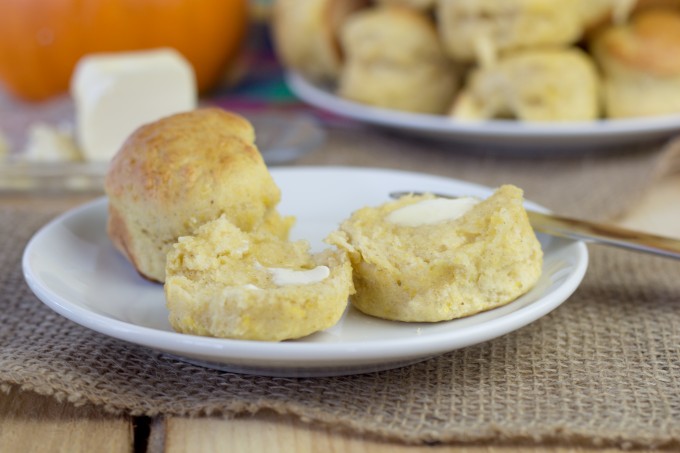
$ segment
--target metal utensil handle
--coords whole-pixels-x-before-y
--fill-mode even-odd
[[[616,226],[574,219],[531,211],[527,211],[531,225],[537,231],[556,236],[605,244],[631,250],[656,254],[680,260],[680,240],[627,229]]]
[[[675,259],[680,259],[680,240],[619,227],[612,225],[598,223],[527,210],[530,223],[536,231],[555,236],[613,246],[635,251],[654,254]],[[406,195],[421,195],[425,192],[417,192],[401,191],[389,193],[391,198],[400,198]],[[431,193],[440,198],[458,198],[460,197],[445,194]]]

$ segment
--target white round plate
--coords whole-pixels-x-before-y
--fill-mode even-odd
[[[498,147],[502,149],[515,151],[522,150],[548,154],[567,149],[607,149],[614,145],[629,144],[633,142],[645,142],[667,138],[680,131],[680,115],[614,120],[601,120],[588,122],[540,123],[531,123],[508,120],[497,120],[474,122],[459,121],[443,116],[411,113],[369,106],[338,97],[328,86],[318,85],[293,72],[286,73],[286,82],[293,93],[308,104],[339,115],[373,125],[382,126],[417,135],[457,142]]]
[[[545,255],[543,275],[533,290],[506,306],[463,319],[436,323],[401,323],[372,318],[349,308],[337,326],[302,339],[277,343],[211,338],[175,333],[169,325],[162,286],[142,279],[131,266],[113,247],[106,234],[107,200],[102,198],[61,215],[39,230],[26,247],[23,258],[23,272],[30,287],[43,302],[60,314],[84,326],[107,335],[168,353],[187,361],[237,372],[281,376],[321,376],[351,374],[394,368],[497,337],[520,328],[550,312],[571,295],[583,278],[588,262],[587,249],[583,243],[539,235]],[[323,249],[322,239],[353,211],[366,205],[376,205],[387,201],[389,192],[400,190],[419,190],[484,197],[492,193],[490,189],[456,180],[420,174],[386,170],[326,167],[282,168],[270,170],[284,195],[279,210],[297,217],[297,223],[292,232],[292,239],[308,238],[315,250]],[[541,208],[528,202],[529,207]]]

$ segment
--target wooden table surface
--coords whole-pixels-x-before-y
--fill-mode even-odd
[[[0,451],[15,452],[160,452],[264,451],[271,452],[306,452],[317,451],[348,452],[432,452],[501,453],[550,451],[555,452],[609,452],[618,450],[583,448],[575,446],[537,447],[520,446],[514,447],[488,445],[462,446],[441,445],[433,446],[411,446],[378,440],[359,435],[340,433],[309,425],[293,418],[270,413],[262,413],[230,419],[214,417],[191,418],[179,417],[147,417],[113,416],[94,406],[75,407],[67,402],[13,388],[6,393],[0,392]],[[658,175],[647,194],[618,222],[627,226],[680,238],[680,206],[677,202],[680,191],[680,174]],[[63,208],[82,203],[89,196],[73,196],[59,199],[23,196],[0,198],[0,205],[19,205],[41,207],[62,204]]]

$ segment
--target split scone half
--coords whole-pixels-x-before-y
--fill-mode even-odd
[[[349,296],[353,291],[351,263],[344,251],[328,249],[318,254],[310,254],[308,242],[304,241],[291,242],[283,240],[266,231],[246,233],[234,225],[224,215],[199,227],[194,235],[181,237],[168,255],[164,288],[170,323],[175,330],[184,333],[234,339],[278,341],[303,337],[332,326],[338,322],[347,306]]]
[[[366,314],[391,320],[418,322],[435,322],[468,316],[509,303],[528,291],[535,285],[541,275],[543,253],[523,206],[523,192],[515,186],[506,185],[501,187],[488,199],[481,201],[472,198],[444,199],[432,195],[410,196],[376,207],[366,207],[355,212],[326,240],[348,251],[352,266],[356,293],[352,298],[353,305]]]

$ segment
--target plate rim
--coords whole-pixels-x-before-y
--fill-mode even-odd
[[[287,70],[284,74],[284,80],[293,93],[306,103],[341,116],[363,121],[372,124],[390,127],[397,127],[435,133],[449,133],[452,137],[469,138],[484,134],[498,138],[506,137],[532,139],[563,138],[601,138],[614,136],[627,137],[652,133],[669,133],[680,129],[680,113],[676,114],[620,119],[601,119],[590,121],[548,122],[521,122],[514,120],[489,120],[477,122],[459,121],[442,115],[422,114],[400,111],[368,105],[342,98],[306,78],[298,72]]]
[[[403,339],[371,340],[369,348],[366,341],[338,342],[269,342],[216,338],[184,334],[152,328],[120,320],[91,311],[43,287],[33,269],[30,262],[33,251],[57,225],[95,209],[106,209],[107,197],[101,197],[64,212],[48,222],[33,235],[25,247],[22,257],[22,270],[26,281],[33,292],[45,305],[68,319],[94,331],[125,341],[173,353],[187,353],[196,355],[196,344],[213,354],[221,352],[220,357],[229,360],[253,359],[258,360],[270,359],[274,353],[278,362],[291,362],[284,366],[299,367],[314,366],[316,362],[323,361],[325,367],[329,361],[343,360],[355,363],[375,360],[376,351],[380,351],[380,360],[402,360],[406,357],[423,356],[422,344],[437,345],[428,349],[428,354],[436,355],[489,340],[519,329],[541,318],[567,300],[580,284],[585,274],[589,259],[587,248],[582,241],[568,241],[573,250],[576,265],[568,277],[555,292],[540,298],[540,305],[535,302],[500,317],[486,321],[485,325],[494,328],[479,329],[478,325],[466,326],[456,329],[453,334],[449,331],[439,332],[420,337],[407,337]],[[382,172],[392,174],[408,174],[479,187],[490,193],[492,189],[485,186],[452,178],[408,171],[363,167],[317,166],[274,167],[271,171],[274,177],[277,173],[318,171],[347,172]],[[517,327],[517,317],[523,320]],[[167,346],[168,342],[173,345],[170,350]]]

